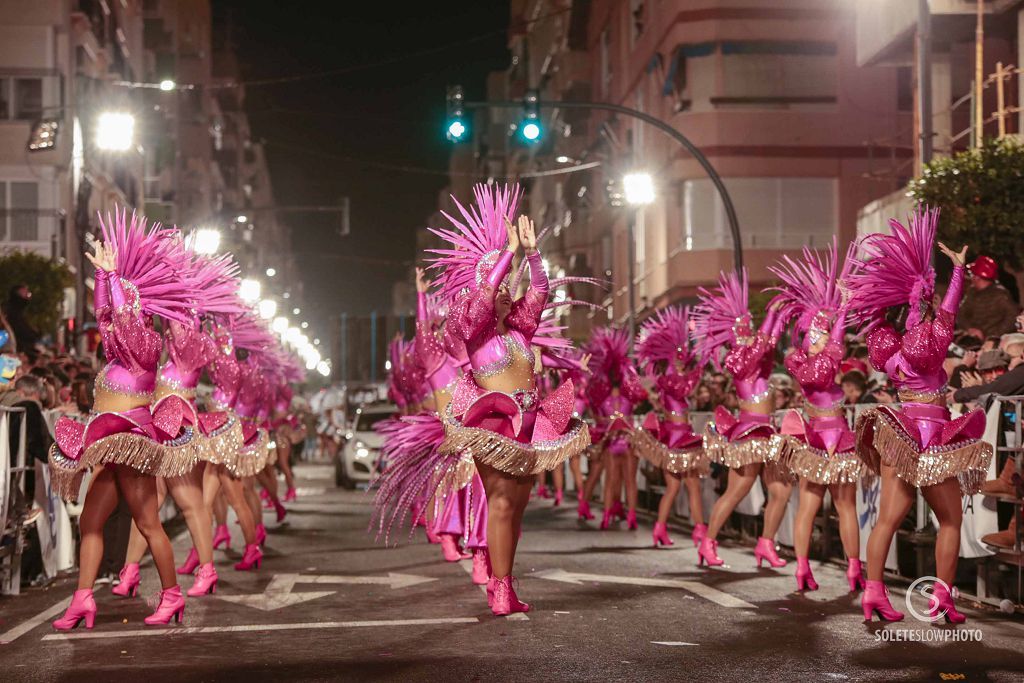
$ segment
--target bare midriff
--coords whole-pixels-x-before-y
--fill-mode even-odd
[[[769,392],[768,396],[761,400],[756,402],[740,401],[740,409],[741,411],[753,414],[768,415],[772,414],[773,396],[772,392]]]
[[[690,422],[688,414],[667,413],[665,416],[667,422],[682,424],[689,424]]]
[[[189,390],[172,387],[158,381],[154,394],[153,401],[155,402],[168,396],[177,396],[188,402],[195,400],[195,390]]]
[[[96,384],[95,391],[94,412],[125,412],[143,406],[149,405],[153,400],[153,396],[130,396],[118,393],[112,392]]]
[[[476,380],[480,387],[487,391],[494,391],[511,394],[517,391],[533,391],[536,387],[536,380],[534,372],[534,363],[512,349],[508,349],[508,353],[512,354],[512,361],[508,368],[498,374],[487,377],[477,377]]]
[[[816,407],[810,404],[805,404],[804,409],[809,417],[838,417],[843,416],[845,412],[842,406],[832,406],[825,408]]]

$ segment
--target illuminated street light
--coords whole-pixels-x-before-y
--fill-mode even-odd
[[[272,322],[271,327],[274,332],[280,335],[286,334],[289,327],[289,320],[285,317],[275,317]]]
[[[623,185],[627,203],[633,206],[644,206],[653,203],[656,197],[653,180],[650,174],[645,172],[634,172],[625,175],[623,179]]]
[[[325,377],[329,376],[331,372],[330,364],[326,361],[322,361],[316,365],[316,369],[319,373]]]
[[[248,222],[248,218],[245,214],[241,214],[237,216],[236,217],[235,221],[238,223],[242,224]]]
[[[241,299],[247,303],[254,303],[260,299],[261,287],[259,281],[250,278],[242,279],[239,285],[239,295]]]
[[[285,341],[293,345],[297,345],[297,343],[301,335],[301,331],[296,327],[289,327],[285,333],[284,337]]]
[[[159,89],[165,92],[170,91],[175,89],[176,85],[175,81],[168,79],[162,79],[159,84]]]
[[[303,321],[301,324],[301,328],[303,329],[307,329],[308,327],[308,322]]]
[[[194,232],[192,238],[192,245],[193,251],[198,254],[215,254],[219,250],[221,239],[221,234],[218,230],[210,228],[201,228]]]
[[[277,273],[276,269],[272,267],[268,267],[265,272],[268,277],[274,277]]]
[[[314,338],[313,342],[315,346],[316,345],[319,346],[321,342],[319,338]]]
[[[261,318],[267,320],[274,318],[277,311],[277,304],[275,300],[269,299],[264,299],[259,302],[258,311]]]
[[[294,309],[293,307],[293,313],[294,315],[298,315],[301,313],[301,309],[299,307],[295,307]]]
[[[124,112],[105,112],[99,115],[97,123],[96,144],[99,149],[105,151],[126,151],[131,148],[134,136],[135,119],[131,114]]]

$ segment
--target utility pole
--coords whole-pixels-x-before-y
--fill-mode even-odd
[[[975,41],[975,80],[974,97],[975,147],[980,148],[983,143],[984,113],[983,102],[984,74],[983,60],[984,24],[984,14],[985,0],[977,0],[977,7]]]
[[[918,92],[919,140],[919,172],[932,160],[933,152],[932,76],[931,53],[931,18],[929,0],[918,0],[917,52]]]
[[[628,316],[629,350],[632,354],[636,333],[636,309],[635,286],[635,231],[645,229],[642,224],[638,225],[643,219],[644,206],[635,206],[632,211],[627,227],[627,239],[628,243],[627,252],[628,261],[627,276]]]

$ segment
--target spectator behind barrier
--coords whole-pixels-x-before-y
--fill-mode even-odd
[[[1019,311],[1019,307],[1007,290],[997,283],[999,267],[995,260],[990,257],[982,255],[966,268],[970,276],[970,287],[959,309],[957,323],[971,334],[980,338],[1009,333],[1015,330],[1014,323]]]

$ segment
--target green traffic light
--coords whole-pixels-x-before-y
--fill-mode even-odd
[[[448,124],[447,131],[447,138],[451,141],[459,141],[464,137],[468,129],[464,122],[460,119],[455,119]]]
[[[522,137],[528,141],[535,142],[540,138],[542,132],[539,124],[531,121],[523,125],[522,130]]]

